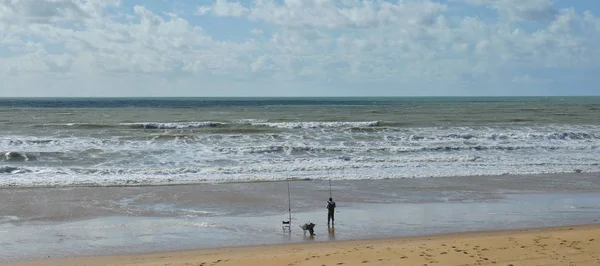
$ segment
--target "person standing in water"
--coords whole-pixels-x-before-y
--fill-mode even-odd
[[[331,196],[327,202],[327,206],[328,212],[327,221],[328,227],[331,221],[331,225],[335,224],[334,223],[334,212],[336,205],[336,203],[332,200]]]

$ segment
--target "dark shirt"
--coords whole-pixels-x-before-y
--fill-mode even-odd
[[[329,212],[333,212],[336,206],[335,202],[333,201],[328,201],[327,204],[327,208]]]

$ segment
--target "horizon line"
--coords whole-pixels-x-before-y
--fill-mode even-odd
[[[73,99],[92,98],[103,99],[126,98],[148,99],[163,98],[264,98],[331,98],[548,98],[571,97],[599,97],[600,94],[595,95],[525,95],[521,96],[513,95],[502,96],[496,95],[466,96],[457,96],[453,95],[439,96],[0,96],[0,99]]]

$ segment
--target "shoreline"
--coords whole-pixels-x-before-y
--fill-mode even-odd
[[[448,233],[403,237],[345,240],[324,242],[257,245],[143,253],[119,255],[74,257],[0,263],[0,265],[30,266],[45,265],[226,265],[369,265],[397,265],[401,263],[407,265],[423,265],[428,263],[436,265],[509,265],[534,265],[568,265],[573,262],[579,265],[597,265],[600,261],[600,223],[590,223],[579,225],[528,228],[524,229],[492,230]]]
[[[241,184],[266,183],[286,182],[287,181],[292,182],[307,181],[305,182],[314,181],[328,181],[328,179],[295,178],[287,178],[289,179],[266,180],[235,180],[231,181],[227,180],[216,180],[210,181],[206,180],[197,182],[181,183],[156,183],[112,184],[86,184],[56,185],[25,186],[10,185],[6,186],[0,186],[0,191],[4,189],[8,190],[11,189],[47,189],[90,188],[130,188],[141,187],[139,188],[148,187],[170,187],[183,186],[206,185]],[[349,180],[334,180],[344,182]],[[597,172],[588,172],[592,174]],[[563,173],[555,173],[559,175]],[[405,178],[397,178],[401,180]]]
[[[502,176],[483,178],[461,177],[437,179],[355,180],[338,181],[332,186],[336,203],[336,232],[329,234],[326,224],[325,201],[331,192],[328,182],[317,180],[291,182],[292,234],[282,233],[281,221],[288,219],[288,198],[286,182],[260,182],[213,184],[182,186],[109,187],[86,187],[0,190],[0,201],[5,203],[0,208],[0,256],[0,262],[43,259],[54,259],[78,256],[96,256],[208,249],[220,247],[287,244],[307,242],[297,225],[310,221],[317,223],[314,242],[336,243],[342,241],[445,234],[455,232],[472,232],[502,229],[506,230],[597,223],[600,198],[597,189],[600,185],[597,175]]]
[[[496,179],[505,177],[528,178],[552,178],[570,176],[574,175],[582,177],[596,176],[600,173],[600,169],[593,171],[581,171],[577,170],[567,172],[545,173],[519,173],[501,174],[479,175],[455,175],[443,176],[411,177],[386,178],[376,179],[337,179],[294,177],[283,179],[261,179],[257,180],[245,179],[202,180],[190,182],[172,183],[147,183],[101,184],[103,183],[93,184],[86,183],[63,185],[10,185],[0,186],[0,191],[5,190],[43,189],[59,189],[82,188],[120,188],[171,187],[192,186],[215,185],[237,185],[250,184],[273,183],[296,182],[324,182],[329,181],[345,183],[351,182],[370,181],[391,181],[414,180],[449,179],[470,179],[479,178]]]

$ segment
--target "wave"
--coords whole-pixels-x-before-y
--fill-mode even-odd
[[[14,162],[25,161],[32,161],[37,159],[38,158],[34,155],[20,152],[11,151],[9,152],[5,152],[1,154],[0,155],[0,161]]]
[[[600,145],[592,143],[577,143],[565,145],[558,143],[554,145],[549,143],[539,144],[516,143],[502,145],[498,144],[492,145],[456,143],[440,143],[432,142],[415,145],[408,143],[397,145],[390,143],[375,143],[368,145],[329,145],[316,143],[312,144],[253,145],[242,140],[236,145],[229,144],[225,145],[214,144],[209,146],[204,144],[194,136],[182,134],[157,135],[156,139],[177,140],[184,140],[178,143],[165,143],[161,145],[144,143],[120,147],[114,145],[96,148],[92,147],[81,147],[77,150],[53,151],[33,151],[14,153],[12,157],[0,156],[0,162],[25,164],[31,166],[73,165],[84,164],[104,164],[121,165],[126,164],[163,165],[192,165],[200,163],[208,166],[213,165],[220,165],[221,159],[242,160],[251,160],[265,156],[292,156],[289,160],[308,156],[328,158],[335,156],[341,156],[351,160],[352,156],[364,155],[383,156],[419,156],[423,154],[431,155],[451,152],[458,154],[487,154],[487,152],[542,152],[546,151],[559,152],[570,152],[577,151],[586,152],[600,149]]]
[[[53,139],[40,139],[29,140],[9,139],[0,139],[0,141],[4,142],[8,145],[14,146],[23,145],[28,144],[26,145],[35,144],[33,145],[42,144],[49,144],[57,140]]]
[[[304,130],[319,129],[326,129],[335,132],[354,134],[387,134],[394,138],[403,138],[413,141],[425,141],[433,139],[461,139],[465,140],[480,139],[494,140],[535,139],[564,140],[600,140],[600,129],[596,126],[581,126],[577,127],[559,126],[527,127],[432,127],[412,128],[400,123],[395,123],[379,121],[330,121],[276,122],[267,122],[257,119],[242,119],[228,122],[205,121],[191,122],[147,122],[121,123],[113,125],[107,124],[88,124],[84,123],[52,124],[54,126],[91,128],[114,128],[123,127],[148,130],[191,129],[201,129],[196,133],[211,134],[251,134],[270,133],[298,129]],[[11,139],[9,145],[42,144],[56,144],[51,142],[56,140],[41,139],[31,140],[25,140]],[[158,138],[169,138],[170,132],[165,132],[165,135]]]
[[[514,174],[518,174],[528,167],[548,168],[549,172],[558,171],[551,168],[563,168],[562,171],[571,173],[594,172],[600,172],[597,163],[549,163],[541,161],[524,162],[512,161],[503,164],[504,168],[500,167],[496,162],[483,162],[479,156],[465,155],[467,156],[433,157],[423,157],[399,159],[395,158],[386,159],[382,158],[362,157],[352,158],[343,156],[320,160],[307,158],[290,162],[281,161],[259,162],[242,165],[211,167],[147,167],[127,168],[119,167],[89,168],[76,167],[32,168],[0,167],[0,173],[15,174],[34,173],[49,177],[76,178],[80,176],[94,176],[120,179],[135,176],[137,181],[132,182],[144,183],[144,180],[160,176],[169,178],[175,181],[182,176],[195,175],[199,178],[210,175],[223,175],[248,174],[262,176],[270,174],[285,173],[292,175],[303,175],[311,172],[330,171],[349,171],[371,170],[375,172],[384,172],[397,171],[399,177],[413,177],[429,173],[438,167],[447,168],[473,167],[469,171],[481,171],[493,169],[500,170]],[[417,168],[422,170],[412,174]],[[450,172],[443,176],[453,176]],[[430,164],[430,168],[425,168],[426,164]],[[257,177],[257,181],[266,180]],[[463,173],[462,177],[471,175]]]
[[[302,128],[306,129],[313,128],[333,128],[346,127],[350,128],[359,127],[375,127],[383,124],[379,121],[361,121],[351,122],[341,121],[287,122],[269,122],[259,119],[239,119],[227,122],[207,121],[177,122],[136,122],[112,124],[96,123],[49,123],[33,126],[38,127],[54,127],[77,128],[111,128],[124,126],[129,128],[152,129],[177,129],[200,128],[223,127],[244,125],[259,126],[273,127],[277,128],[294,129]]]
[[[458,176],[490,176],[513,175],[556,174],[566,173],[577,174],[596,173],[600,172],[598,165],[565,163],[561,164],[511,162],[500,165],[493,162],[482,163],[475,158],[461,160],[456,164],[449,162],[388,162],[370,163],[358,161],[353,163],[339,158],[339,163],[312,161],[274,165],[266,163],[257,163],[245,166],[235,167],[216,167],[210,168],[200,167],[178,168],[116,168],[98,169],[70,168],[36,170],[5,178],[0,175],[0,187],[44,187],[67,186],[134,186],[237,182],[275,181],[288,179],[345,180],[367,180],[409,178],[438,178]]]
[[[600,139],[600,134],[587,133],[583,132],[559,132],[537,133],[520,132],[518,133],[485,133],[481,134],[473,133],[464,134],[456,133],[445,135],[440,136],[440,138],[457,139],[462,139],[466,140],[475,139],[503,140],[516,139],[537,139],[560,140],[589,140]]]
[[[153,139],[195,139],[196,137],[195,135],[189,134],[153,134],[149,136]]]
[[[221,125],[225,125],[226,123],[207,121],[203,122],[143,122],[121,123],[115,124],[93,123],[49,123],[37,125],[34,125],[34,127],[46,127],[79,128],[85,129],[86,128],[94,129],[101,128],[108,128],[127,127],[131,128],[152,129],[176,129],[193,128],[212,127]]]
[[[397,154],[408,153],[431,152],[464,151],[506,151],[529,150],[544,150],[548,151],[565,150],[587,150],[598,149],[600,145],[581,145],[577,146],[551,145],[480,145],[443,145],[417,146],[408,146],[374,145],[366,147],[352,146],[308,146],[286,145],[252,146],[228,147],[214,147],[211,149],[219,153],[234,154],[246,153],[253,154],[258,154],[281,153],[289,154],[306,153],[314,153],[318,154],[325,153],[340,153],[344,154],[363,153],[374,153]]]
[[[33,172],[31,170],[23,168],[8,166],[1,166],[0,169],[0,174],[20,174],[29,172]]]
[[[382,123],[379,121],[375,121],[353,122],[333,121],[335,122],[271,122],[251,123],[252,125],[272,127],[281,128],[294,129],[303,128],[301,129],[316,128],[337,128],[341,127],[345,128],[362,127],[375,127],[380,125]]]
[[[20,221],[21,219],[18,217],[17,216],[3,215],[4,216],[0,216],[0,224],[7,223],[12,223]]]
[[[240,127],[226,127],[210,128],[205,130],[204,133],[225,134],[252,134],[269,133],[273,133],[281,131],[276,128],[251,127],[242,126]]]
[[[46,124],[32,125],[35,127],[48,127],[69,128],[89,128],[93,129],[98,128],[107,128],[118,127],[118,125],[116,124],[93,123],[44,123]]]
[[[214,127],[222,125],[225,125],[225,123],[208,121],[202,122],[171,122],[167,123],[151,122],[129,123],[121,123],[120,125],[126,126],[134,128],[153,129],[176,129],[197,128],[210,127]]]

